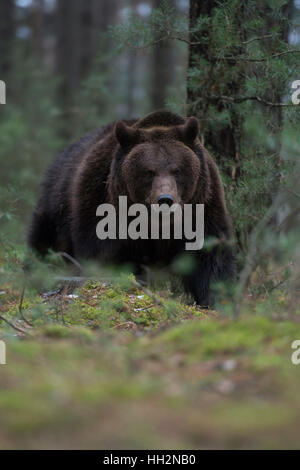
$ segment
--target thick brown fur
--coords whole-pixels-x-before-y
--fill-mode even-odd
[[[198,139],[198,121],[194,118],[185,119],[168,111],[157,111],[140,120],[109,125],[85,137],[58,156],[46,173],[38,203],[33,216],[28,239],[30,247],[45,256],[49,249],[63,251],[79,259],[98,259],[103,262],[131,263],[138,269],[141,264],[170,265],[178,255],[184,252],[185,240],[99,240],[96,234],[96,226],[100,219],[96,215],[97,206],[106,202],[114,204],[117,210],[119,196],[128,196],[128,205],[138,202],[149,205],[157,202],[158,194],[167,192],[178,204],[205,204],[205,237],[220,240],[212,249],[191,252],[196,261],[196,268],[182,279],[187,290],[192,293],[198,305],[207,305],[211,303],[210,282],[231,279],[234,273],[234,257],[228,243],[232,236],[230,220],[227,213],[222,183],[215,163]]]

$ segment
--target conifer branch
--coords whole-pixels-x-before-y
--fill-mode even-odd
[[[246,41],[242,41],[241,43],[247,45],[253,42],[253,41],[266,39],[269,38],[273,37],[273,34],[269,34],[265,35],[256,37],[254,37]]]
[[[233,97],[222,95],[218,96],[211,96],[207,98],[211,101],[229,101],[235,103],[241,103],[247,101],[256,101],[266,106],[281,107],[293,107],[296,105],[292,104],[276,102],[269,101],[259,96],[253,95],[249,96]]]
[[[289,54],[300,53],[300,50],[296,49],[291,49],[277,53],[271,54],[270,56],[259,58],[254,58],[240,55],[234,56],[228,56],[215,58],[216,61],[232,61],[236,62],[240,61],[251,62],[264,62],[268,60],[273,59]]]

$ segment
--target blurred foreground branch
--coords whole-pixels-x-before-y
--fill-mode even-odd
[[[249,282],[251,275],[257,266],[258,264],[258,241],[259,237],[263,231],[267,226],[272,219],[274,215],[278,209],[281,203],[281,197],[282,196],[278,195],[269,209],[265,215],[260,221],[254,229],[250,238],[249,248],[246,259],[244,267],[240,275],[240,279],[237,290],[235,295],[234,304],[234,316],[238,318],[244,294]]]

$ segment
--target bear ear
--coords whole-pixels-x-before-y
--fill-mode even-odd
[[[199,123],[197,118],[195,117],[188,117],[184,125],[178,126],[179,134],[179,139],[185,143],[189,144],[193,144],[197,137],[199,133]]]
[[[134,129],[131,127],[127,126],[124,122],[121,121],[116,123],[114,131],[115,132],[115,136],[117,140],[123,149],[126,151],[130,150],[134,145],[137,145],[140,139],[140,133],[138,129]]]

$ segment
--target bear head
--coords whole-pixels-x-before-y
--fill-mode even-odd
[[[185,120],[179,116],[166,112],[155,112],[131,126],[123,122],[116,123],[114,131],[117,144],[117,148],[112,169],[112,191],[115,196],[127,195],[131,203],[142,203],[148,205],[166,203],[170,205],[177,203],[181,205],[192,202],[199,191],[201,180],[206,172],[205,161],[198,138],[199,128],[198,120],[194,117],[190,117]]]

